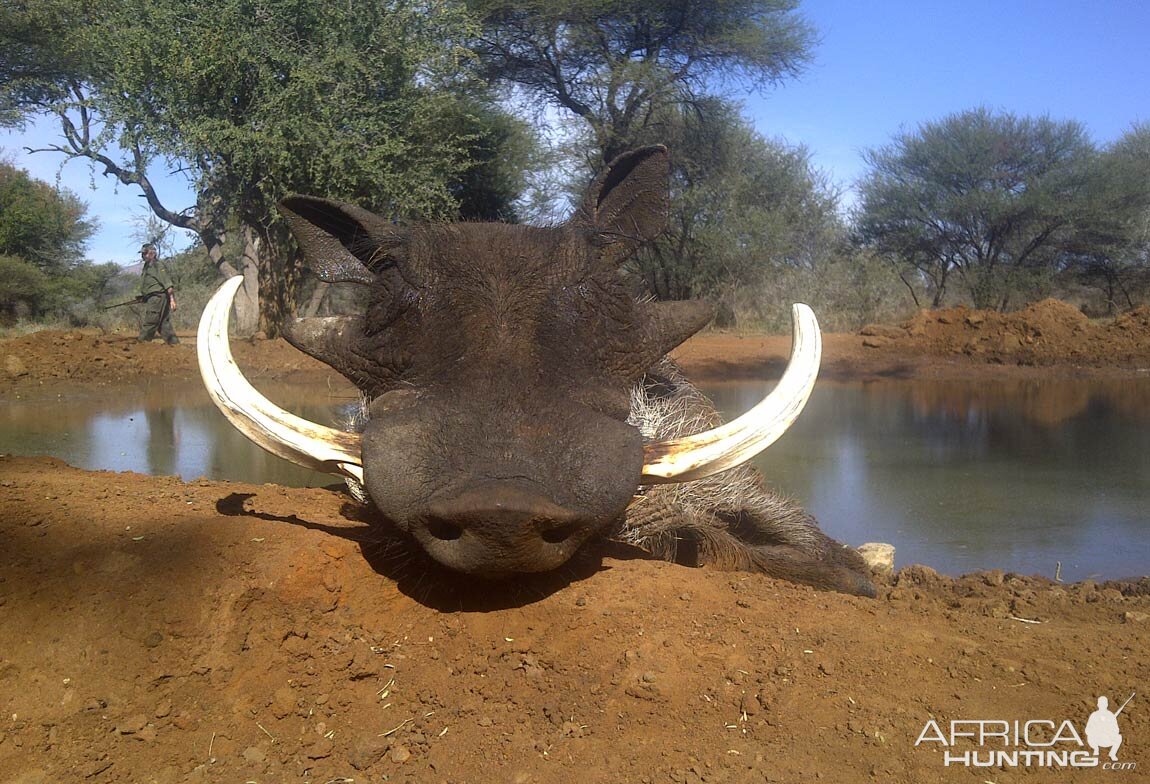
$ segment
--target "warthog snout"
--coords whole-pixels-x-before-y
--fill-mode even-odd
[[[440,562],[458,571],[489,577],[496,577],[521,572],[550,570],[562,564],[596,529],[595,521],[587,515],[560,505],[524,484],[508,481],[470,487],[459,493],[434,500],[414,522],[412,532],[429,554]]]
[[[644,458],[640,434],[627,424],[562,399],[559,389],[532,390],[534,398],[553,397],[557,403],[527,410],[516,407],[509,390],[495,391],[500,382],[496,380],[469,388],[486,388],[486,397],[430,394],[396,406],[385,396],[370,408],[370,420],[363,433],[363,455],[377,470],[365,475],[365,486],[382,516],[413,537],[432,558],[451,569],[473,575],[492,577],[551,570],[561,565],[587,540],[620,518],[633,496]],[[493,399],[503,403],[494,407],[475,403]]]

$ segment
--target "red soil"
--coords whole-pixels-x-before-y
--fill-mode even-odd
[[[1150,678],[1150,581],[1066,585],[994,572],[949,580],[921,567],[904,568],[876,601],[823,593],[754,575],[694,570],[608,550],[559,577],[481,591],[441,583],[380,553],[339,492],[78,471],[48,458],[0,458],[0,705],[0,777],[6,782],[607,782],[1010,781],[1015,773],[944,768],[938,743],[914,746],[928,719],[1071,719],[1080,733],[1098,695],[1109,695],[1113,708],[1133,690],[1139,694],[1119,719],[1125,741],[1120,758],[1150,766],[1150,712],[1142,691]],[[1034,780],[1087,781],[1103,773],[1043,770]],[[1141,781],[1140,770],[1113,779]]]
[[[1070,719],[1080,731],[1100,694],[1114,706],[1139,691],[1118,721],[1125,740],[1119,757],[1139,767],[1110,775],[1116,783],[1144,780],[1150,751],[1150,581],[1072,585],[992,572],[950,580],[921,567],[905,567],[874,601],[823,593],[762,577],[682,568],[614,549],[590,555],[568,574],[500,588],[461,587],[387,556],[338,491],[78,471],[48,458],[0,458],[0,781],[7,782],[556,782],[841,782],[1014,781],[1018,771],[944,768],[938,743],[914,746],[927,721]],[[902,326],[826,337],[824,378],[1026,376],[1030,374],[1134,376],[1150,365],[1150,311],[1142,309],[1109,325],[1094,325],[1061,303],[1046,302],[1007,316],[958,309],[917,316]],[[81,392],[95,386],[132,384],[161,375],[196,381],[194,346],[137,345],[130,337],[87,333],[42,333],[0,343],[0,399]],[[709,334],[689,342],[676,354],[695,379],[754,378],[778,374],[790,339]],[[336,377],[280,341],[235,342],[235,353],[250,377]],[[1027,780],[1095,781],[1106,772],[1038,769]]]

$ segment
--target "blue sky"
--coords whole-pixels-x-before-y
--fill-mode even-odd
[[[863,174],[862,150],[886,144],[894,134],[958,111],[981,106],[1022,115],[1048,115],[1055,119],[1081,121],[1100,145],[1116,140],[1137,121],[1150,122],[1150,3],[1145,0],[1016,0],[951,2],[911,1],[807,0],[800,7],[822,36],[815,62],[802,77],[763,96],[746,98],[744,108],[760,133],[808,145],[817,164],[846,186]]]
[[[1043,115],[1082,122],[1100,145],[1115,140],[1136,122],[1150,122],[1150,0],[1049,0],[981,2],[805,0],[800,8],[822,36],[813,64],[803,76],[761,96],[745,96],[745,111],[761,134],[807,145],[817,165],[846,187],[864,171],[860,151],[887,143],[893,134],[977,105],[1024,115]],[[78,160],[62,168],[61,183],[86,199],[102,227],[88,249],[91,259],[127,263],[137,261],[134,217],[147,214],[135,189],[119,186]],[[21,147],[45,143],[44,131],[34,127],[22,134],[0,131],[2,153],[39,178],[54,182],[61,156],[24,154]],[[169,206],[178,209],[193,202],[182,181],[154,176]]]

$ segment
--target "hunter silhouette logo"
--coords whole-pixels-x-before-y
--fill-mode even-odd
[[[1134,771],[1137,767],[1136,761],[1118,761],[1118,752],[1123,743],[1118,717],[1136,695],[1132,693],[1118,709],[1111,712],[1107,696],[1097,697],[1097,709],[1090,714],[1084,726],[1067,719],[1056,721],[1048,719],[1014,720],[952,720],[943,724],[932,718],[922,729],[914,745],[934,744],[941,753],[943,766],[994,767],[1098,768],[1109,771]],[[1108,749],[1106,756],[1101,753],[1102,749]]]
[[[1116,762],[1118,750],[1122,743],[1122,736],[1118,725],[1117,718],[1134,696],[1133,692],[1116,712],[1108,711],[1108,699],[1105,695],[1097,698],[1097,710],[1090,715],[1085,728],[1086,739],[1095,757],[1099,757],[1099,747],[1109,748],[1109,759]]]

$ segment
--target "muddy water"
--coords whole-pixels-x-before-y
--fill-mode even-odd
[[[1053,576],[1060,561],[1063,580],[1150,574],[1150,380],[1101,382],[1055,381],[963,384],[925,381],[819,385],[798,424],[758,460],[771,485],[801,501],[833,536],[847,542],[882,541],[896,544],[899,564],[921,562],[951,574],[991,568]],[[54,455],[82,468],[299,485],[330,485],[333,480],[269,456],[227,425],[198,385],[154,383],[137,388],[75,398],[12,400],[0,408],[0,453]],[[277,384],[261,388],[278,403],[319,423],[338,424],[355,400],[350,390]],[[746,410],[763,392],[760,383],[711,386],[707,391],[728,416]]]
[[[294,486],[324,486],[339,480],[297,466],[264,452],[231,427],[210,401],[201,383],[183,382],[176,384],[155,381],[105,394],[93,389],[74,397],[17,399],[0,408],[0,453],[56,456],[75,466],[92,470],[130,471],[158,475],[177,475],[188,481],[199,477]],[[258,382],[259,389],[282,406],[316,422],[337,426],[356,400],[353,390]]]
[[[818,386],[800,420],[782,439],[756,460],[772,486],[800,500],[833,536],[847,542],[882,541],[896,544],[898,563],[924,563],[951,574],[990,568],[1054,577],[1060,561],[1063,580],[1150,574],[1150,380],[1098,382],[1056,381],[964,384],[924,381]],[[708,390],[720,409],[729,414],[744,410],[757,399],[758,385],[740,384]]]

